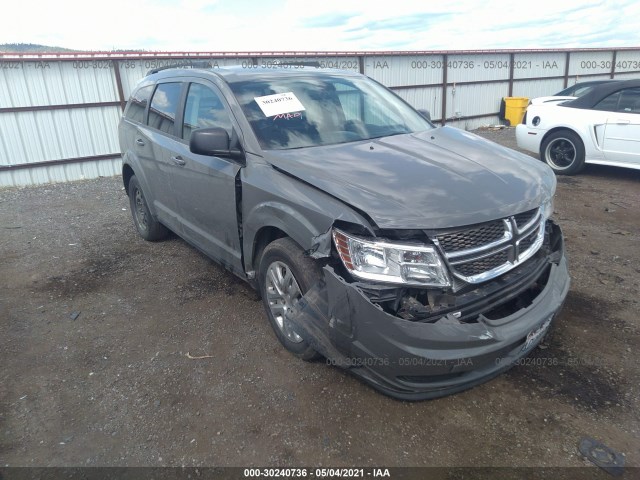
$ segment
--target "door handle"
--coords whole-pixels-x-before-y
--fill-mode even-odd
[[[171,159],[176,165],[181,166],[183,166],[187,163],[179,156],[172,156]]]
[[[618,125],[626,125],[630,124],[630,121],[628,120],[619,119],[614,122]]]
[[[145,146],[145,142],[141,139],[140,138],[136,139],[136,144],[138,144],[140,146]]]

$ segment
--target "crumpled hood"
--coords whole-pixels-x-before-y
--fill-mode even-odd
[[[289,150],[273,150],[265,152],[265,159],[277,168],[322,190],[365,213],[382,229],[434,229],[461,226],[495,219],[538,207],[555,192],[555,176],[546,164],[462,130],[449,127],[442,127],[429,131],[345,144]]]

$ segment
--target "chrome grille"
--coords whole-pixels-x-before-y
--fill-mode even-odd
[[[538,237],[539,230],[539,226],[522,238],[518,243],[518,251],[523,252],[532,247],[535,243]]]
[[[534,209],[513,216],[514,219],[519,230],[521,230],[529,225],[531,221],[535,219],[537,212],[538,214],[538,209]]]
[[[454,276],[466,282],[473,283],[480,283],[496,277],[510,270],[517,265],[525,261],[536,253],[542,244],[544,237],[544,219],[541,209],[534,209],[508,217],[458,231],[437,234],[433,240],[442,250]]]
[[[463,263],[456,266],[456,270],[465,276],[469,277],[487,272],[504,264],[509,260],[507,251],[504,250],[484,258]]]
[[[437,237],[443,249],[448,252],[455,252],[469,249],[497,241],[503,238],[505,232],[505,228],[502,221],[498,220],[477,228],[451,233]]]

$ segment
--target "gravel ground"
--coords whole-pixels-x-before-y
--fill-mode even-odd
[[[627,465],[640,466],[639,326],[640,236],[640,171],[590,166],[581,176],[559,178],[555,216],[565,231],[573,285],[564,309],[546,342],[523,364],[492,381],[463,393],[432,401],[408,403],[388,399],[337,368],[296,360],[278,345],[254,291],[175,236],[160,243],[147,243],[136,236],[120,178],[110,178],[40,187],[0,190],[0,466],[181,466],[354,466],[588,466],[575,448],[582,437],[592,436],[625,455]],[[504,145],[515,147],[514,129],[477,132]]]

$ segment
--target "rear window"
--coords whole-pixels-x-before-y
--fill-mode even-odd
[[[125,113],[125,117],[135,122],[144,123],[144,116],[147,105],[153,91],[153,84],[139,89],[131,96]]]
[[[177,111],[182,85],[181,83],[160,83],[157,87],[152,99],[149,111],[148,125],[151,127],[171,135],[175,135],[174,128]]]

